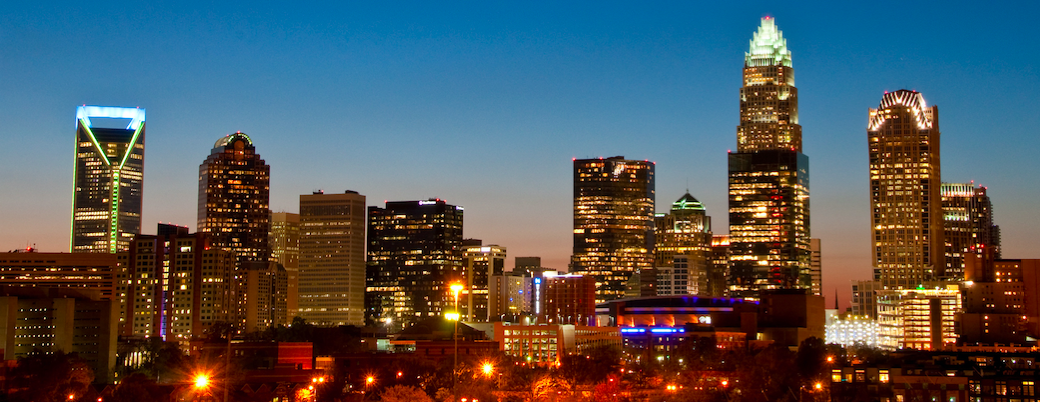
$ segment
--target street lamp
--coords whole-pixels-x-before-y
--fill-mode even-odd
[[[493,374],[494,370],[494,364],[488,361],[485,361],[482,365],[482,371],[485,376],[489,377]]]
[[[458,323],[461,318],[461,315],[459,307],[459,295],[463,288],[462,284],[458,282],[454,282],[450,286],[451,291],[453,292],[455,304],[455,319],[453,333],[454,348],[453,379],[453,395],[455,399],[457,399],[456,386],[458,379]]]

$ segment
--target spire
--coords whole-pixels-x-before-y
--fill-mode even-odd
[[[748,53],[746,53],[745,66],[767,66],[780,65],[792,67],[792,62],[791,53],[787,48],[786,43],[786,39],[783,38],[782,33],[775,25],[775,20],[771,17],[767,16],[762,18],[760,26],[750,42],[750,48]]]

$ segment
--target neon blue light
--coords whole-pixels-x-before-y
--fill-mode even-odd
[[[137,130],[141,123],[145,121],[145,109],[137,108],[118,107],[88,106],[84,105],[77,108],[77,119],[84,121],[86,127],[91,127],[89,117],[132,119],[126,128],[128,130]]]
[[[650,329],[651,333],[684,333],[684,328],[652,328]]]
[[[645,333],[645,328],[621,328],[621,333]]]

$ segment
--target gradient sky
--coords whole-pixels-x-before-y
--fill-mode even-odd
[[[1003,234],[1004,258],[1040,258],[1039,185],[1040,83],[1035,29],[1040,2],[1026,1],[990,5],[979,2],[737,2],[727,5],[692,2],[588,2],[565,5],[550,3],[421,2],[411,3],[359,2],[331,7],[250,2],[224,4],[165,2],[115,4],[6,2],[0,9],[0,250],[36,245],[42,251],[68,251],[75,137],[75,107],[81,104],[147,108],[143,229],[152,234],[158,221],[195,227],[198,167],[218,138],[238,130],[249,134],[272,169],[271,207],[276,211],[298,212],[298,196],[320,189],[335,193],[349,188],[368,196],[368,204],[438,197],[465,208],[465,236],[508,247],[509,256],[542,256],[544,266],[565,268],[571,251],[572,158],[621,156],[656,161],[658,211],[663,212],[688,189],[706,205],[716,233],[726,233],[726,152],[735,148],[743,56],[762,16],[774,16],[792,51],[805,152],[810,158],[812,235],[823,239],[824,287],[830,306],[837,288],[845,307],[851,279],[869,279],[871,262],[866,134],[867,108],[877,107],[885,90],[914,89],[939,108],[943,182],[974,182],[987,186]]]

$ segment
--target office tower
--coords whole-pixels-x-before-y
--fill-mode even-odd
[[[455,300],[449,285],[454,282],[462,282],[463,207],[448,204],[439,198],[422,201],[387,202],[384,208],[368,207],[368,261],[366,279],[366,322],[380,322],[392,329],[400,329],[409,323],[455,310]]]
[[[269,195],[270,168],[257,153],[250,137],[238,131],[221,138],[215,143],[208,157],[199,167],[198,231],[211,234],[212,246],[235,252],[240,261],[268,261],[271,256],[268,240],[270,228]]]
[[[295,213],[277,212],[272,212],[270,217],[271,227],[269,242],[272,252],[272,260],[282,265],[286,272],[286,318],[290,324],[293,317],[298,316],[298,279],[300,248],[300,215]]]
[[[309,322],[319,325],[364,325],[364,294],[366,282],[365,245],[366,197],[350,190],[338,194],[318,192],[300,196],[300,224],[299,315]]]
[[[553,274],[545,275],[543,289],[544,289],[542,314],[540,316],[543,322],[554,324],[596,325],[595,315],[596,305],[595,301],[596,279],[592,276],[573,274]]]
[[[239,294],[238,313],[240,327],[244,333],[263,331],[270,327],[286,322],[286,312],[287,274],[284,268],[274,261],[250,261],[241,263],[238,273],[240,290]]]
[[[996,252],[1000,244],[994,244],[993,208],[987,193],[987,187],[977,186],[972,183],[943,183],[940,190],[942,203],[945,250],[945,266],[944,279],[958,281],[964,280],[964,256],[969,252],[988,260],[997,259]]]
[[[810,270],[811,278],[811,292],[815,295],[822,296],[822,250],[821,239],[814,238],[810,240],[811,258]]]
[[[644,270],[651,271],[653,267],[654,228],[654,162],[627,160],[620,156],[603,159],[574,159],[574,211],[573,248],[571,272],[594,276],[597,282],[596,301],[601,302],[624,297],[627,282],[633,274]]]
[[[731,296],[757,298],[760,290],[782,288],[810,288],[809,162],[802,152],[801,127],[798,123],[798,105],[791,54],[783,37],[772,18],[765,17],[750,43],[750,49],[745,58],[740,106],[740,123],[737,129],[737,151],[728,154],[729,176],[729,234],[730,246],[729,291]]]
[[[144,150],[145,136],[145,110],[138,108],[87,106],[77,107],[77,125],[71,243],[71,252],[90,252],[113,253],[126,249],[135,234],[140,233],[142,208]]]
[[[0,253],[0,285],[31,287],[79,288],[97,290],[102,300],[115,300],[117,296],[116,291],[117,277],[117,260],[115,255],[106,253],[41,253],[31,249]]]
[[[201,335],[216,322],[238,322],[238,285],[235,280],[236,260],[234,253],[213,246],[207,233],[188,233],[187,228],[160,224],[159,232],[167,235],[138,235],[127,250],[117,255],[120,266],[117,293],[120,297],[121,321],[120,334],[126,336],[161,337],[167,340],[187,340]]]
[[[729,235],[713,235],[711,241],[711,250],[708,277],[708,291],[705,295],[709,297],[724,297],[728,296],[729,241]]]
[[[461,295],[461,311],[463,322],[489,322],[492,318],[492,311],[490,307],[490,295],[491,277],[503,274],[506,256],[506,248],[501,246],[492,244],[485,247],[479,239],[466,239],[463,248],[464,270],[464,289]]]
[[[711,230],[710,217],[706,216],[705,208],[699,201],[687,192],[679,199],[673,203],[669,213],[655,215],[655,266],[658,276],[657,295],[692,294],[707,294],[712,235]],[[668,282],[669,289],[663,291],[660,286],[664,282]],[[661,279],[664,271],[669,271],[669,279]],[[683,288],[676,286],[678,282],[682,282]]]
[[[870,172],[870,184],[874,254],[874,277],[884,289],[912,289],[923,283],[941,278],[945,267],[942,210],[940,195],[940,137],[937,106],[927,107],[921,94],[914,91],[901,90],[884,94],[878,109],[869,109],[868,137]]]

